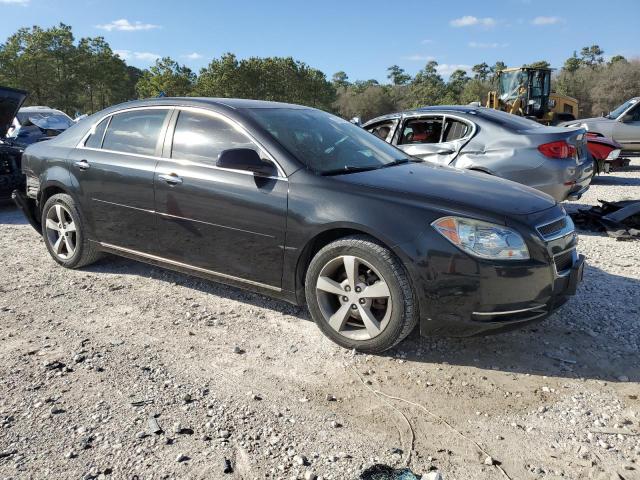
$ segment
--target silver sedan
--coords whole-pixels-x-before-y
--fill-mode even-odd
[[[558,201],[579,199],[589,187],[593,172],[593,163],[587,148],[585,129],[577,128],[546,127],[527,119],[484,107],[464,106],[428,107],[382,116],[369,121],[362,127],[370,132],[395,145],[407,153],[423,160],[443,165],[479,171],[511,180],[543,191]]]

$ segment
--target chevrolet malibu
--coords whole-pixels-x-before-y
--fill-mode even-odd
[[[464,336],[508,329],[545,318],[577,290],[585,259],[576,252],[577,240],[571,220],[553,198],[526,186],[484,174],[423,163],[353,124],[319,110],[289,104],[233,99],[164,98],[127,103],[94,114],[50,141],[28,146],[21,165],[27,177],[26,191],[16,191],[13,196],[34,227],[42,233],[48,251],[57,263],[71,269],[94,263],[104,251],[266,294],[308,308],[315,323],[325,335],[341,346],[374,353],[393,347],[419,325],[421,333]]]

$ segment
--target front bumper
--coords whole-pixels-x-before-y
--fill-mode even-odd
[[[408,253],[414,259],[406,264],[418,297],[420,313],[420,331],[422,335],[470,336],[498,332],[520,327],[529,323],[543,320],[575,294],[577,286],[582,279],[585,261],[584,257],[576,252],[577,238],[574,232],[545,242],[538,236],[531,235],[528,242],[531,258],[525,261],[495,262],[477,259],[462,252],[438,235],[428,231],[411,246],[415,249]]]

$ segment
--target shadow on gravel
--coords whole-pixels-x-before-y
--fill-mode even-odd
[[[593,178],[591,183],[594,185],[625,186],[640,186],[640,178],[619,177],[613,174],[609,174],[605,175],[600,175]]]
[[[11,200],[0,200],[0,225],[20,225],[28,223],[22,212],[21,212]]]
[[[170,283],[172,283],[204,293],[278,312],[305,320],[310,320],[306,307],[298,307],[289,303],[237,288],[166,269],[124,258],[111,255],[107,255],[103,260],[82,269],[89,272],[139,276]]]
[[[409,361],[469,366],[489,370],[570,378],[584,378],[611,381],[640,381],[640,280],[612,274],[588,265],[584,280],[577,295],[545,321],[512,332],[482,337],[462,338],[421,338],[417,331],[392,351],[390,356],[401,355]]]

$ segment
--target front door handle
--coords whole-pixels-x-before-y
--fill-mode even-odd
[[[171,173],[169,174],[159,174],[158,177],[159,179],[164,180],[167,184],[174,185],[181,184],[184,180],[176,174],[175,173]]]
[[[74,163],[74,165],[80,169],[81,170],[88,170],[90,167],[90,165],[86,159],[84,159]]]

